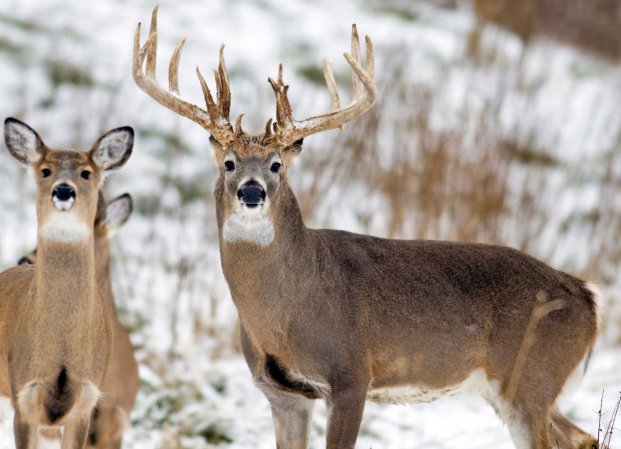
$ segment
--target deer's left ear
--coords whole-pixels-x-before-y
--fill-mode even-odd
[[[132,198],[128,192],[108,202],[106,209],[106,216],[103,224],[106,228],[108,232],[108,236],[110,237],[121,227],[128,221],[133,209],[133,203]]]
[[[91,156],[94,163],[104,170],[114,170],[123,166],[131,155],[134,139],[134,130],[130,127],[121,127],[112,130],[103,135],[96,143],[91,151]]]
[[[295,159],[302,151],[303,139],[300,139],[291,145],[282,150],[282,158],[285,165],[287,167],[291,166]]]

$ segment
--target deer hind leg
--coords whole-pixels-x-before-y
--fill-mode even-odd
[[[551,412],[551,419],[552,423],[551,427],[552,439],[554,444],[558,443],[559,449],[595,449],[599,447],[596,438],[579,428],[558,410],[555,406]]]
[[[513,443],[516,449],[552,449],[552,441],[550,435],[550,422],[547,413],[523,413],[514,408],[505,409],[494,407],[501,419],[507,426]]]
[[[519,389],[512,399],[506,397],[498,381],[490,381],[488,390],[484,392],[483,396],[494,409],[499,417],[508,428],[511,438],[516,449],[552,449],[550,431],[549,402],[542,395],[538,397],[526,394],[527,388]],[[527,385],[522,382],[522,386]]]
[[[129,425],[129,420],[126,412],[120,407],[101,401],[98,405],[93,413],[91,420],[91,425],[87,447],[90,449],[121,449],[123,433]]]

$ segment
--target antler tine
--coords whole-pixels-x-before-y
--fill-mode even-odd
[[[351,54],[353,58],[356,62],[360,63],[360,49],[359,38],[356,25],[352,23],[351,44]],[[363,92],[363,87],[354,71],[352,74],[353,98],[358,98]]]
[[[331,111],[338,111],[341,107],[340,99],[333,73],[331,67],[331,62],[329,58],[324,58],[324,76],[325,80],[331,99]],[[339,126],[340,131],[343,131],[343,125]]]
[[[218,114],[218,110],[217,106],[214,101],[209,88],[199,69],[197,65],[196,70],[197,76],[199,80],[204,97],[209,115],[212,121],[216,121]]]
[[[331,97],[331,101],[332,111],[338,110],[341,106],[340,99],[333,73],[331,67],[331,62],[329,58],[324,58],[324,75],[325,81],[329,91]]]
[[[183,38],[178,44],[175,48],[169,64],[169,91],[179,95],[178,74],[178,70],[181,52],[186,41],[186,38]]]
[[[169,66],[169,90],[163,89],[156,80],[155,73],[157,49],[157,19],[158,7],[156,6],[152,12],[149,36],[144,46],[140,47],[140,38],[141,24],[137,26],[134,38],[132,65],[132,74],[137,85],[145,92],[165,107],[199,124],[209,131],[214,138],[224,146],[230,145],[236,138],[228,118],[228,113],[230,106],[230,91],[222,54],[220,56],[220,65],[217,80],[219,90],[218,105],[214,102],[206,83],[197,68],[197,72],[207,105],[207,111],[178,97],[179,90],[178,81],[178,70],[181,52],[186,39],[181,40],[173,52]],[[143,73],[146,58],[146,67]]]
[[[216,78],[217,84],[217,97],[221,116],[228,120],[230,112],[231,95],[228,76],[224,56],[224,44],[221,44],[219,54],[219,64]]]
[[[243,129],[242,128],[242,119],[244,115],[244,113],[240,113],[237,118],[236,120],[235,127],[235,133],[236,137],[241,137],[244,133]]]
[[[272,118],[269,118],[265,126],[264,138],[269,137],[271,136],[272,132]]]
[[[267,78],[272,87],[276,98],[276,124],[279,128],[292,126],[294,121],[292,117],[292,113],[288,98],[288,90],[289,86],[284,84],[283,77],[283,68],[282,64],[279,64],[278,75],[278,80],[276,83],[271,77]]]
[[[143,76],[141,69],[147,56],[156,42],[157,38],[157,34],[150,34],[145,44],[141,49],[140,44],[140,40],[141,24],[139,23],[136,28],[134,40],[133,59],[133,75],[136,82],[140,87],[150,79],[155,80],[154,76],[147,78]]]
[[[324,60],[324,75],[331,98],[332,111],[326,114],[311,117],[301,121],[295,121],[291,116],[291,110],[287,96],[288,87],[281,80],[282,68],[279,69],[279,79],[278,84],[269,78],[270,83],[276,95],[277,109],[276,113],[277,119],[273,126],[273,134],[264,133],[265,138],[271,143],[281,147],[287,146],[305,137],[321,131],[342,127],[347,122],[359,116],[368,110],[376,102],[377,92],[373,77],[374,67],[373,47],[371,39],[366,35],[366,64],[364,70],[360,63],[359,39],[355,23],[352,27],[352,54],[344,53],[345,58],[352,70],[353,88],[352,102],[347,106],[341,107],[338,93],[332,72],[329,60]]]
[[[359,82],[361,82],[365,89],[364,93],[371,97],[371,105],[374,103],[377,92],[374,82],[373,75],[373,71],[374,65],[372,44],[367,35],[367,48],[370,48],[370,52],[367,55],[367,68],[370,69],[370,73],[363,69],[358,61],[355,60],[352,56],[347,53],[343,53],[345,58],[351,67]]]
[[[374,78],[374,56],[373,45],[370,37],[367,35],[365,36],[366,52],[366,72],[368,76],[372,79]]]
[[[152,12],[149,31],[149,39],[152,35],[155,42],[154,42],[152,50],[147,53],[146,75],[151,78],[155,79],[156,62],[157,50],[157,16],[159,8],[159,5],[156,5]]]

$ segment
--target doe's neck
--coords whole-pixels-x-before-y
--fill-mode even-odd
[[[54,304],[66,303],[68,307],[76,307],[94,300],[96,293],[93,235],[89,234],[85,240],[73,242],[60,241],[49,239],[39,233],[36,268],[35,275],[38,298],[45,300],[49,299]]]

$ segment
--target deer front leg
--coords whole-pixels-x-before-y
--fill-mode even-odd
[[[307,449],[309,441],[311,420],[314,404],[314,400],[305,397],[301,395],[280,390],[262,381],[256,381],[257,385],[265,395],[270,403],[275,430],[277,449]]]
[[[17,408],[14,417],[14,432],[16,449],[35,449],[37,444],[37,425],[34,424],[23,419]]]
[[[327,437],[327,449],[354,449],[364,409],[367,390],[367,385],[358,385],[354,384],[335,388],[333,385],[331,396],[327,401],[329,410],[329,415]]]
[[[88,436],[90,422],[90,418],[82,418],[78,419],[72,420],[65,424],[64,429],[61,449],[84,449],[85,447]]]

